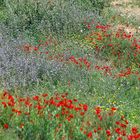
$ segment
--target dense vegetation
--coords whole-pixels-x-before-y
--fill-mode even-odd
[[[120,20],[122,24],[130,24],[129,18],[118,16],[115,11],[110,13],[111,9],[109,0],[50,0],[40,0],[36,1],[30,0],[0,0],[0,139],[5,140],[9,139],[12,140],[18,139],[25,140],[31,139],[40,140],[81,140],[92,139],[96,140],[100,139],[105,140],[140,140],[140,120],[139,116],[140,100],[140,44],[139,35],[127,32],[123,29],[115,29],[113,28]],[[131,20],[131,24],[137,25],[139,24]]]

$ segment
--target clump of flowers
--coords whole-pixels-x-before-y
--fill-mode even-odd
[[[81,58],[83,57],[77,58],[74,57],[76,56],[72,56],[69,58],[71,62],[72,62],[80,67],[84,67],[84,66],[88,69],[90,69],[91,65],[91,62],[88,61],[87,58]]]
[[[32,96],[32,97],[26,96],[28,97],[12,96],[9,92],[5,91],[0,97],[1,109],[1,115],[0,113],[1,120],[0,124],[5,130],[11,128],[15,129],[18,134],[19,138],[29,138],[29,130],[33,134],[35,139],[36,137],[42,138],[42,133],[45,131],[44,138],[60,138],[60,139],[66,135],[70,139],[75,139],[79,137],[83,139],[89,138],[90,139],[97,138],[97,139],[101,138],[108,139],[121,139],[136,140],[140,139],[140,135],[138,127],[134,126],[130,128],[130,123],[124,116],[120,116],[117,112],[118,108],[112,107],[107,111],[103,110],[102,106],[95,106],[92,110],[92,112],[90,112],[88,104],[81,103],[76,99],[72,99],[68,98],[68,93],[62,93],[64,94],[56,93],[52,96],[47,93]]]
[[[128,66],[132,66],[132,64],[135,64],[138,68],[140,65],[140,60],[138,56],[139,56],[140,50],[139,52],[140,47],[139,40],[135,38],[135,37],[131,32],[129,33],[121,29],[119,29],[116,31],[112,31],[109,25],[97,25],[94,30],[91,30],[89,34],[85,37],[85,39],[91,47],[95,49],[97,55],[106,59],[111,60],[109,59],[113,60],[115,66],[121,66],[125,65]]]

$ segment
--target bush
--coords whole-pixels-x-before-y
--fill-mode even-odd
[[[95,10],[99,11],[100,14],[105,7],[109,7],[110,5],[111,0],[89,0],[92,4],[95,9]]]
[[[0,0],[0,7],[5,6],[5,4],[4,0]]]
[[[14,32],[17,32],[17,28],[20,31],[28,30],[32,30],[36,31],[36,30],[48,32],[54,32],[58,34],[80,31],[80,27],[81,23],[85,17],[94,16],[98,13],[93,12],[93,7],[89,1],[87,5],[86,3],[82,1],[77,1],[77,2],[70,0],[72,1],[59,0],[61,1],[53,0],[54,1],[46,0],[42,0],[38,1],[28,0],[24,1],[24,0],[19,1],[15,0],[6,0],[5,2],[7,14],[8,16],[5,22]]]

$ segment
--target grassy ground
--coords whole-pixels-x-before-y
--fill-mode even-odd
[[[125,1],[112,2],[110,7],[101,8],[100,14],[93,12],[95,10],[88,7],[93,5],[87,0],[87,4],[82,1],[73,4],[62,1],[59,3],[55,1],[46,1],[49,3],[33,3],[29,1],[28,5],[19,2],[20,8],[7,1],[7,5],[11,9],[11,13],[3,6],[0,11],[0,18],[2,22],[0,30],[0,61],[1,59],[0,76],[1,80],[0,85],[1,89],[0,93],[0,140],[17,139],[38,139],[42,140],[46,139],[59,140],[70,140],[100,139],[105,140],[109,139],[113,140],[130,139],[134,139],[139,140],[140,118],[139,119],[140,97],[139,90],[140,84],[140,66],[139,51],[140,47],[139,38],[139,18],[135,13],[137,2]],[[43,12],[46,7],[48,16]],[[41,10],[36,6],[42,6]],[[100,2],[96,5],[100,7]]]

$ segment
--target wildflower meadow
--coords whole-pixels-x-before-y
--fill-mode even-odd
[[[136,0],[132,1],[130,0],[126,1],[122,0],[122,3],[115,3],[115,0],[79,0],[75,1],[71,0],[40,0],[36,1],[32,0],[0,0],[0,140],[140,140],[140,31],[139,18],[130,17],[124,11],[120,14],[121,8],[126,9],[130,6],[134,10],[136,6],[140,10],[139,2]]]

